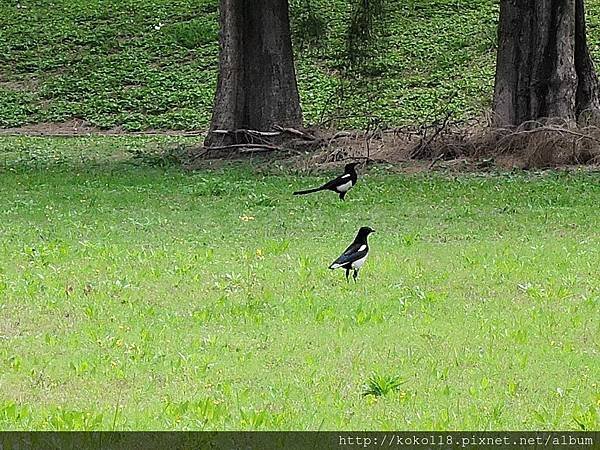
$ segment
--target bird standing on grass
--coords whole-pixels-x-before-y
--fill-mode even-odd
[[[345,165],[344,174],[316,188],[294,192],[293,195],[302,195],[316,192],[324,190],[330,190],[338,193],[341,200],[344,200],[346,193],[357,183],[357,175],[355,168],[358,163],[354,162]]]
[[[350,246],[345,250],[343,254],[334,261],[328,268],[331,269],[343,268],[346,272],[346,280],[349,281],[349,276],[350,270],[353,270],[353,279],[356,281],[359,269],[362,267],[368,255],[369,249],[367,241],[368,235],[376,231],[369,227],[361,227],[356,237]]]

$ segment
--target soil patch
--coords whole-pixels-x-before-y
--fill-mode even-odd
[[[90,136],[94,135],[105,136],[118,136],[122,135],[133,136],[157,135],[176,136],[204,136],[206,132],[194,131],[162,130],[146,130],[142,132],[132,132],[124,130],[120,127],[109,129],[101,129],[93,126],[82,120],[73,119],[65,122],[55,123],[43,123],[31,124],[13,128],[0,128],[0,135],[50,136]]]

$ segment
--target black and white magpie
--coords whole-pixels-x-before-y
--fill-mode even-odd
[[[331,269],[343,268],[346,272],[346,280],[349,281],[349,276],[350,270],[353,270],[353,279],[356,281],[359,269],[362,267],[368,255],[369,249],[367,241],[368,235],[376,231],[369,227],[361,227],[352,244],[328,267]]]
[[[346,193],[357,183],[357,174],[354,167],[359,163],[353,162],[345,165],[344,174],[316,188],[294,192],[293,195],[302,195],[316,192],[324,190],[330,190],[338,193],[341,200],[344,200]]]

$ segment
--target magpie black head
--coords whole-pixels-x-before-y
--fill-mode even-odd
[[[352,162],[345,165],[345,170],[344,168],[345,173],[348,173],[355,170],[355,167],[360,163],[356,162]]]
[[[356,237],[356,240],[364,240],[366,241],[367,236],[370,234],[375,232],[375,230],[369,227],[364,226],[360,228]]]

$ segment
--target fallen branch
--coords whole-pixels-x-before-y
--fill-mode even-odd
[[[441,125],[435,124],[424,127],[424,134],[422,135],[420,143],[411,152],[410,157],[414,159],[420,159],[424,157],[425,150],[428,149],[431,144],[446,128],[453,113],[451,110],[446,115],[446,116]],[[434,129],[436,130],[430,138],[425,141],[427,134],[427,129]]]
[[[337,132],[329,139],[330,141],[342,138],[349,137],[354,137],[354,138],[358,137],[359,134],[355,132],[352,132],[341,131]]]
[[[438,161],[442,160],[445,155],[445,153],[442,153],[435,158],[432,161],[429,165],[428,168],[428,170],[432,170],[435,165]]]
[[[272,146],[268,146],[262,145],[264,146],[251,147],[247,145],[239,151],[242,153],[257,153],[277,151],[291,153],[302,154],[299,151],[291,149],[280,147]]]
[[[567,134],[578,137],[581,139],[588,139],[598,143],[600,143],[600,139],[593,137],[593,136],[571,130],[567,129],[557,128],[549,126],[541,126],[536,128],[528,130],[519,130],[511,132],[505,136],[498,142],[498,146],[508,139],[512,137],[520,135],[533,134],[541,132],[554,132],[560,134]]]
[[[274,125],[273,128],[281,133],[288,133],[293,135],[298,136],[304,139],[312,141],[316,141],[317,139],[316,137],[309,134],[290,127],[285,127],[285,128],[278,125]]]
[[[278,136],[282,133],[279,131],[262,131],[246,129],[227,130],[217,129],[212,131],[210,133],[227,135],[228,134],[247,134],[261,136]]]

